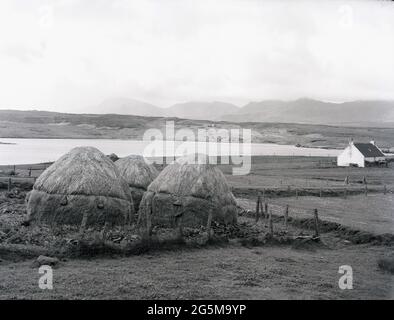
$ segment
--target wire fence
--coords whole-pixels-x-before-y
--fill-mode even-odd
[[[322,207],[317,203],[312,202],[310,207],[299,204],[294,204],[294,202],[286,202],[282,198],[272,199],[263,197],[262,192],[257,192],[256,208],[252,214],[257,222],[261,219],[266,219],[270,225],[271,216],[274,216],[283,218],[285,228],[287,229],[287,220],[290,218],[314,220],[315,235],[320,234],[319,227],[321,221],[334,223],[355,229],[375,232],[379,230],[383,233],[392,233],[392,225],[394,217],[393,212],[384,211],[377,216],[368,214],[368,209],[359,211],[345,207],[342,209],[338,209],[326,206]]]

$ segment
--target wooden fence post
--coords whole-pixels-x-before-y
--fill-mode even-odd
[[[261,196],[261,192],[258,192],[258,195],[256,203],[255,221],[257,223],[259,219],[260,213],[259,215],[260,208]]]
[[[182,220],[182,216],[178,216],[176,221],[177,223],[177,238],[179,239],[183,239],[183,231]]]
[[[262,219],[266,216],[265,215],[263,207],[263,200],[265,199],[263,199],[261,200],[259,206],[260,204],[260,216]]]
[[[29,169],[29,177],[31,177],[31,173],[32,169],[30,167]]]
[[[177,238],[182,240],[183,236],[182,219],[182,214],[183,214],[182,210],[182,206],[181,202],[177,201],[176,200],[173,204],[174,210],[174,223],[177,230]]]
[[[206,226],[208,237],[208,241],[211,237],[211,232],[212,216],[212,209],[210,209],[209,212],[207,223],[207,228]]]
[[[146,216],[146,235],[149,240],[151,236],[152,226],[151,219],[152,211],[152,201],[147,207],[145,210]]]
[[[82,235],[83,237],[84,232],[86,228],[87,220],[88,216],[88,212],[86,211],[84,211],[83,216],[80,227],[79,232],[81,237]]]
[[[366,183],[365,185],[365,191],[364,192],[366,197],[368,194],[368,187]]]
[[[11,191],[11,183],[12,185],[11,177],[9,177],[8,180],[8,191]]]
[[[319,225],[318,210],[316,209],[314,209],[314,217],[315,233],[315,237],[319,237],[320,235],[319,229]]]
[[[270,209],[269,212],[269,232],[272,237],[273,235],[273,228],[272,213],[272,209]]]
[[[284,220],[285,230],[287,231],[288,214],[289,212],[289,205],[286,205],[284,216]]]
[[[266,201],[264,205],[264,210],[266,219],[270,218],[269,217],[268,210],[268,204]]]
[[[102,240],[106,240],[107,234],[109,223],[110,222],[106,221],[103,228],[101,232],[101,238]]]

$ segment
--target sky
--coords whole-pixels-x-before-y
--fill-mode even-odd
[[[164,107],[180,102],[191,101],[225,101],[241,106],[249,102],[270,99],[290,100],[305,97],[338,102],[359,99],[394,99],[394,5],[388,1],[325,1],[183,0],[155,0],[137,1],[115,0],[65,0],[43,1],[1,0],[0,5],[0,109],[35,109],[65,112],[88,112],[105,99],[116,97],[133,98]]]

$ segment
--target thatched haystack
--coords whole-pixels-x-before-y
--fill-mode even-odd
[[[132,199],[126,182],[120,177],[119,172],[114,163],[100,151],[92,147],[77,147],[61,157],[41,174],[37,180],[29,196],[27,207],[30,221],[48,224],[61,224],[80,225],[85,217],[86,225],[102,225],[106,222],[110,224],[122,225],[130,222],[134,214]]]
[[[115,166],[116,165],[122,178],[128,183],[131,193],[133,199],[134,207],[137,213],[139,206],[140,202],[143,196],[151,182],[157,177],[159,173],[153,165],[148,164],[143,156],[137,155],[131,155],[120,159],[115,162]]]
[[[194,226],[206,225],[210,211],[211,209],[213,221],[229,224],[236,223],[237,217],[237,212],[236,201],[231,191],[223,174],[216,166],[207,164],[190,164],[179,161],[166,167],[159,175],[149,186],[140,204],[139,215],[139,222],[141,226],[154,225],[174,227],[180,219],[182,226]]]

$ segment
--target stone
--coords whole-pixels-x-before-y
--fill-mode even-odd
[[[58,265],[59,261],[59,259],[57,258],[50,257],[42,255],[40,255],[33,264],[33,267],[39,267],[43,265],[48,265],[53,267]]]

